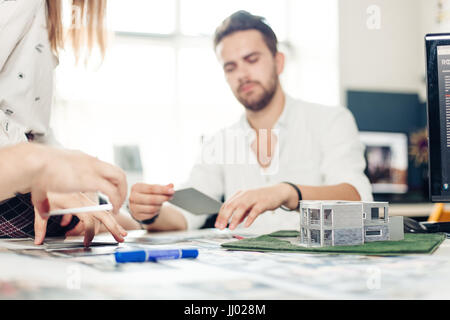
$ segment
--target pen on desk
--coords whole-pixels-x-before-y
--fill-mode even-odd
[[[245,238],[239,235],[232,235],[233,238],[240,240],[245,239]]]
[[[115,257],[117,263],[140,262],[145,262],[147,261],[156,262],[159,260],[165,260],[187,258],[196,258],[198,255],[198,249],[182,249],[156,250],[152,250],[140,249],[142,250],[124,251],[119,251],[114,253]]]

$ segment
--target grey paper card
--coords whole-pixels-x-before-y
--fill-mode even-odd
[[[189,188],[176,191],[173,197],[169,202],[193,214],[198,215],[204,215],[217,214],[220,210],[222,203],[193,188]]]

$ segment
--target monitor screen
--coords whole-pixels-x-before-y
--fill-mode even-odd
[[[373,193],[390,194],[402,194],[408,192],[408,182],[407,178],[408,166],[408,139],[406,133],[374,132],[361,131],[360,134],[361,141],[365,145],[366,173],[371,183]]]
[[[429,34],[425,37],[426,57],[427,99],[427,108],[429,147],[429,177],[430,197],[431,201],[444,202],[450,201],[450,93],[450,34]]]

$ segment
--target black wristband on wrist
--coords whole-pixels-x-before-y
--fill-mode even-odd
[[[158,213],[157,215],[149,219],[144,220],[140,220],[134,219],[139,223],[144,225],[148,225],[153,224],[159,215]]]
[[[142,226],[143,225],[149,225],[155,222],[155,221],[159,215],[159,213],[153,217],[149,219],[143,220],[139,220],[135,218],[134,218],[132,214],[130,214],[132,218]],[[127,206],[128,211],[131,213],[130,206],[129,207],[129,202],[127,201],[128,202],[126,206]]]
[[[296,191],[297,192],[299,201],[296,208],[292,210],[287,208],[283,206],[281,206],[281,210],[282,209],[286,211],[291,211],[298,210],[300,206],[299,202],[302,200],[302,195],[300,189],[295,184],[288,182],[282,182],[289,185],[293,187]]]

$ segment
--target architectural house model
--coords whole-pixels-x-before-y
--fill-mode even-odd
[[[300,201],[300,234],[299,239],[301,244],[309,247],[314,246],[322,247],[326,246],[359,245],[367,242],[393,240],[401,240],[404,238],[403,231],[403,217],[388,217],[388,202],[356,202],[334,201]]]

